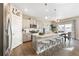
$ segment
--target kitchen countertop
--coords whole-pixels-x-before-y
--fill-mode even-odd
[[[34,35],[34,36],[42,38],[47,37],[53,36],[57,36],[59,34],[53,33],[47,33],[43,35],[39,35],[38,33],[32,35]]]

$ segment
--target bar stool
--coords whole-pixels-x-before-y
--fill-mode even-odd
[[[56,40],[53,38],[54,39],[50,39],[50,40],[52,44],[50,45],[53,46],[49,49],[48,50],[48,54],[50,55],[54,55],[57,44]]]
[[[49,48],[50,41],[47,40],[41,41],[41,47],[39,43],[39,47],[40,46],[38,50],[39,51],[44,50],[48,48]],[[38,54],[42,55],[40,54],[45,54],[44,51]]]

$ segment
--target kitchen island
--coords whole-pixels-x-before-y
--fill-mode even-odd
[[[41,35],[37,34],[33,34],[32,44],[33,48],[36,52],[37,54],[41,53],[50,48],[52,48],[53,44],[52,46],[52,41],[53,43],[58,36],[59,38],[59,35],[55,33],[46,33],[48,34]]]

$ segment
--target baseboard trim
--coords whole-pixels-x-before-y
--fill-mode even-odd
[[[24,41],[23,43],[31,42],[33,40],[28,40],[30,41]]]

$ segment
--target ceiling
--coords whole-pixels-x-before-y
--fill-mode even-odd
[[[24,14],[33,16],[42,18],[43,19],[47,19],[51,20],[55,19],[59,19],[71,17],[78,16],[79,14],[79,7],[78,9],[79,5],[78,3],[61,3],[63,4],[59,3],[46,3],[48,4],[42,3],[12,3],[13,5],[20,9],[22,9]]]

